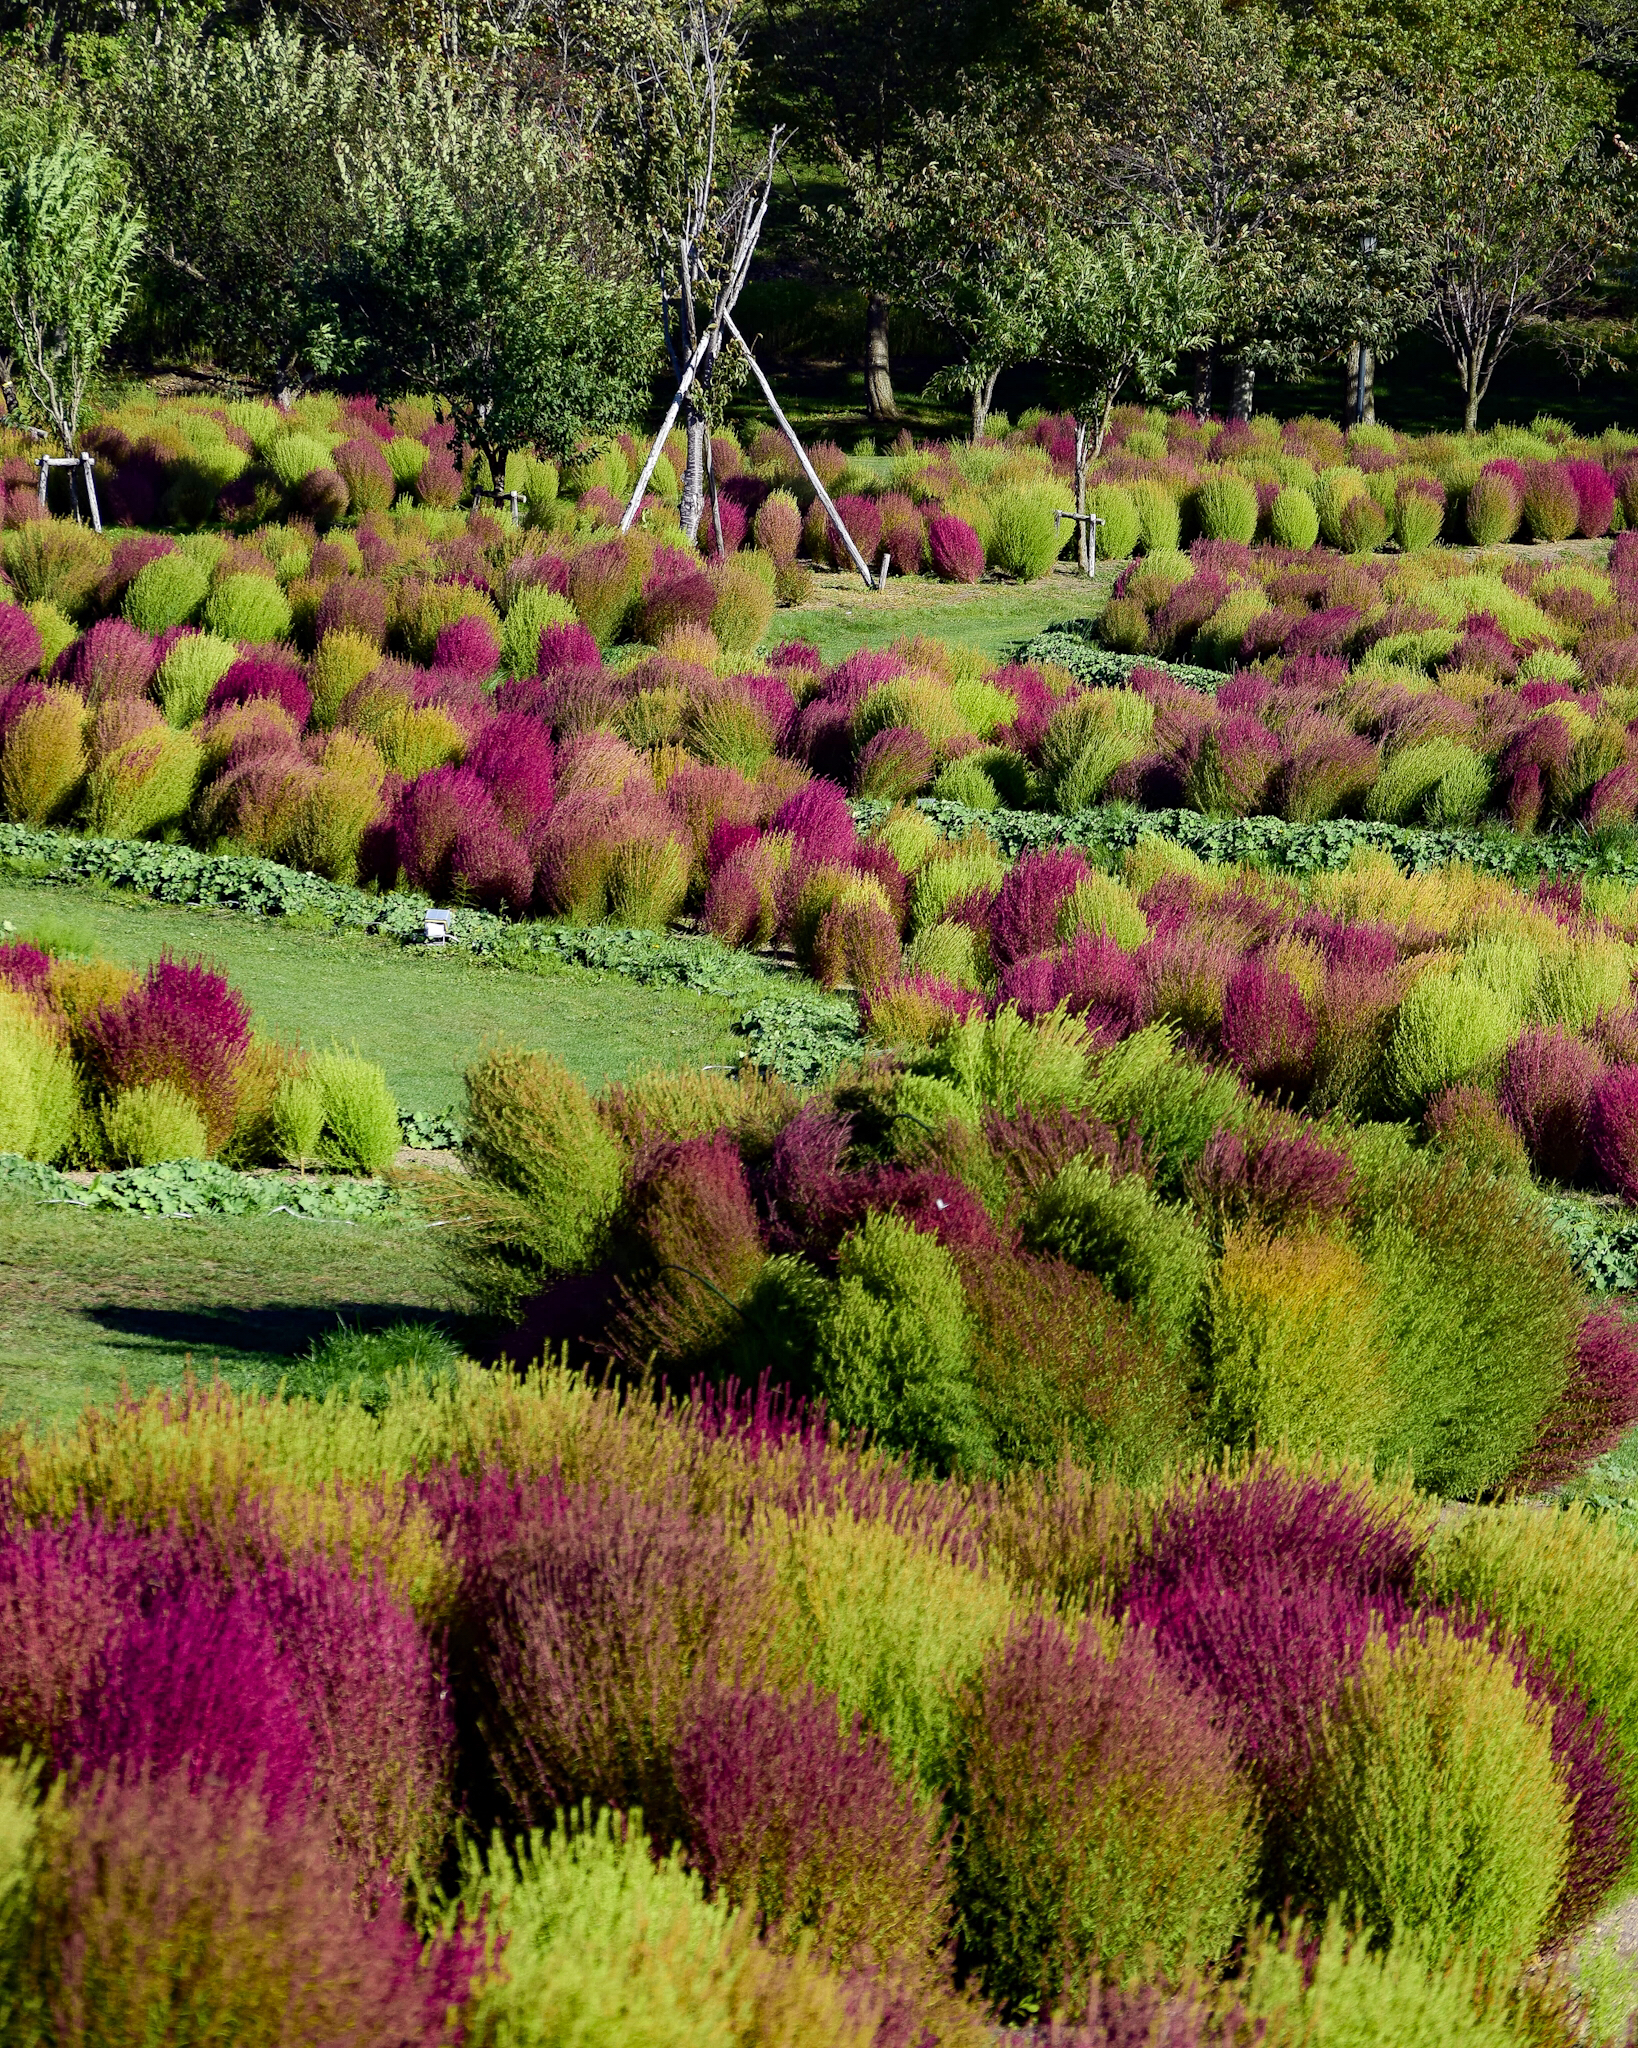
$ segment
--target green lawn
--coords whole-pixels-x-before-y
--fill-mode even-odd
[[[179,1221],[57,1207],[30,1199],[0,1200],[0,1421],[69,1422],[85,1405],[110,1403],[122,1390],[179,1384],[187,1371],[233,1378],[298,1355],[341,1320],[372,1325],[433,1312],[446,1303],[426,1227],[414,1221],[318,1222],[282,1216]]]
[[[866,591],[856,573],[816,576],[813,598],[807,605],[777,612],[769,638],[774,641],[800,637],[816,643],[827,662],[837,662],[859,647],[882,647],[905,635],[925,635],[976,648],[997,661],[1009,654],[1016,644],[1055,623],[1095,613],[1107,599],[1115,571],[1102,569],[1091,583],[1068,563],[1060,563],[1051,576],[1036,584],[984,583],[977,586],[951,585],[930,578],[890,576],[885,592]]]
[[[259,1031],[286,1042],[323,1047],[339,1040],[381,1063],[402,1106],[425,1113],[458,1108],[462,1073],[485,1040],[496,1036],[555,1053],[594,1084],[648,1066],[714,1065],[734,1056],[727,1005],[690,991],[644,988],[618,977],[542,962],[540,972],[492,965],[460,953],[442,954],[369,936],[294,928],[283,921],[160,904],[76,885],[0,878],[0,921],[11,921],[18,936],[50,937],[61,949],[144,965],[165,949],[210,959],[250,1001]]]

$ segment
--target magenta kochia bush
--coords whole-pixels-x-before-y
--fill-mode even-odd
[[[770,1609],[763,1571],[715,1518],[696,1517],[682,1502],[656,1504],[611,1486],[531,1490],[509,1542],[505,1538],[505,1502],[497,1495],[466,1514],[469,1563],[465,1599],[477,1677],[492,1704],[484,1716],[493,1769],[511,1805],[524,1818],[546,1822],[557,1808],[587,1799],[620,1807],[640,1805],[655,1839],[672,1840],[678,1825],[672,1765],[673,1744],[696,1679],[715,1669],[731,1680],[741,1670],[753,1676]]]
[[[963,1700],[956,1870],[963,1960],[982,1974],[986,1995],[1006,2012],[1083,2001],[1101,1964],[1142,1956],[1159,1972],[1175,1967],[1187,1950],[1204,1959],[1224,1951],[1242,1926],[1254,1848],[1249,1794],[1205,1702],[1191,1697],[1162,1664],[1146,1631],[1130,1628],[1111,1657],[1091,1626],[1073,1638],[1054,1619],[1039,1614],[1019,1624],[987,1661]]]
[[[78,691],[93,709],[111,699],[141,697],[153,677],[158,658],[154,642],[123,619],[115,618],[101,621],[67,648],[54,666],[53,679]]]
[[[1604,1065],[1596,1049],[1559,1028],[1526,1031],[1510,1048],[1505,1058],[1499,1090],[1500,1106],[1525,1143],[1533,1166],[1541,1175],[1568,1184],[1580,1176],[1584,1162],[1587,1110]]]
[[[288,713],[298,730],[305,724],[312,707],[311,693],[301,673],[286,662],[262,657],[251,657],[235,662],[212,688],[206,707],[207,714],[234,704],[262,698],[278,704]]]
[[[1587,1146],[1598,1166],[1618,1194],[1628,1203],[1638,1202],[1638,1065],[1616,1066],[1602,1078],[1592,1092],[1586,1111]]]
[[[1615,1446],[1638,1419],[1638,1330],[1617,1307],[1591,1313],[1581,1325],[1567,1387],[1544,1417],[1532,1449],[1514,1478],[1526,1491],[1537,1492],[1569,1480]]]
[[[76,1721],[65,1734],[60,1763],[75,1761],[86,1771],[113,1770],[127,1778],[180,1772],[195,1795],[208,1783],[230,1794],[253,1788],[271,1820],[307,1810],[312,1774],[310,1742],[267,1626],[242,1597],[214,1603],[200,1588],[191,1587],[130,1618],[119,1631]]]
[[[242,1000],[221,976],[200,962],[183,962],[165,955],[115,1007],[98,1012],[83,1027],[85,1057],[96,1081],[108,1092],[166,1081],[190,1098],[200,1111],[212,1149],[220,1148],[232,1130],[240,1071],[250,1040],[249,1015]]]
[[[192,1793],[181,1775],[94,1783],[43,1822],[29,1923],[12,1966],[23,2006],[57,2017],[51,2038],[69,2045],[178,2039],[179,2015],[204,2020],[211,2038],[246,2048],[282,2048],[295,2041],[347,2043],[349,2048],[429,2048],[448,2040],[447,2004],[464,1996],[475,1957],[440,1941],[429,1968],[393,1900],[370,1919],[350,1905],[319,1828],[289,1819],[271,1827],[254,1794]]]
[[[1053,848],[1023,856],[1005,876],[990,917],[991,954],[1000,967],[1054,946],[1059,912],[1075,887],[1089,873],[1084,857],[1072,848]]]
[[[741,1319],[735,1304],[753,1281],[765,1256],[740,1152],[724,1130],[709,1138],[651,1142],[639,1155],[630,1178],[620,1239],[620,1262],[627,1298],[618,1338],[638,1362],[654,1355],[667,1362],[684,1362],[711,1354]]]
[[[845,1718],[834,1696],[807,1691],[788,1699],[774,1692],[707,1683],[686,1714],[673,1757],[685,1845],[710,1888],[736,1906],[748,1905],[786,1941],[809,1928],[839,1963],[870,1967],[894,1961],[920,1974],[943,1969],[948,1930],[947,1849],[937,1813],[896,1782],[886,1746],[855,1717]]]

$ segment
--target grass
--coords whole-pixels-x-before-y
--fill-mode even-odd
[[[778,612],[770,637],[774,642],[801,637],[816,644],[827,662],[837,662],[859,647],[884,647],[900,637],[924,634],[978,649],[997,661],[1006,657],[1019,642],[1062,620],[1087,616],[1100,609],[1109,594],[1115,571],[1102,569],[1091,583],[1069,562],[1060,562],[1050,576],[1035,584],[988,582],[975,586],[946,584],[930,578],[890,576],[885,592],[866,591],[856,573],[819,573],[809,604]]]
[[[726,1063],[734,1054],[728,1006],[691,991],[643,988],[614,976],[541,961],[537,972],[493,965],[460,953],[443,954],[358,934],[313,930],[233,913],[159,904],[81,885],[0,878],[0,919],[16,927],[0,938],[33,937],[68,953],[101,955],[132,966],[144,965],[165,949],[208,958],[248,997],[258,1030],[286,1042],[324,1048],[337,1041],[380,1063],[401,1106],[426,1114],[458,1109],[463,1071],[486,1039],[496,1036],[555,1054],[594,1084],[647,1067]]]
[[[449,1315],[426,1229],[408,1218],[332,1224],[281,1216],[174,1221],[55,1207],[33,1200],[0,1198],[0,1421],[69,1422],[88,1404],[107,1405],[122,1391],[179,1384],[190,1370],[202,1377],[260,1378],[284,1359],[293,1361],[344,1322],[366,1329],[435,1315],[459,1337],[464,1327]]]

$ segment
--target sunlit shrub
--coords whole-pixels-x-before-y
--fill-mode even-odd
[[[965,1953],[982,1971],[987,1993],[1005,2013],[1080,2000],[1101,1963],[1148,1953],[1162,1969],[1221,1953],[1240,1928],[1252,1861],[1251,1801],[1204,1706],[1190,1699],[1159,1662],[1145,1632],[1128,1631],[1112,1656],[1090,1627],[1074,1640],[1053,1620],[1038,1616],[1020,1625],[991,1656],[964,1699],[961,1775],[956,1801],[962,1824],[955,1874]]]
[[[130,740],[99,760],[87,776],[83,811],[90,830],[112,837],[139,838],[182,820],[188,813],[199,779],[203,751],[193,733],[162,726]]]
[[[11,985],[0,980],[0,1149],[49,1162],[60,1156],[69,1141],[79,1107],[80,1086],[67,1048],[28,998]]]
[[[1379,1934],[1413,1934],[1434,1958],[1458,1948],[1500,1960],[1524,1957],[1536,1947],[1555,1902],[1569,1851],[1569,1814],[1553,1763],[1550,1708],[1531,1698],[1510,1662],[1432,1618],[1417,1626],[1367,1644],[1357,1677],[1347,1686],[1320,1745],[1309,1806],[1298,1822],[1299,1853],[1320,1898],[1349,1902]]]
[[[74,521],[43,517],[6,531],[3,543],[4,567],[17,594],[25,603],[40,601],[53,603],[69,614],[78,616],[108,568],[111,550],[106,540]]]
[[[397,1107],[380,1066],[354,1054],[332,1051],[313,1056],[308,1072],[323,1106],[323,1124],[319,1146],[320,1161],[356,1173],[377,1174],[392,1164],[400,1143]]]
[[[1048,573],[1065,542],[1054,521],[1052,505],[1041,492],[1009,485],[996,493],[992,503],[994,525],[985,554],[991,565],[1020,582],[1034,582]]]
[[[1319,539],[1320,520],[1311,494],[1299,486],[1289,485],[1279,489],[1269,513],[1270,538],[1276,545],[1303,550],[1312,549]]]
[[[173,1086],[192,1101],[202,1117],[213,1152],[232,1130],[238,1068],[249,1045],[249,1019],[242,1001],[221,976],[202,965],[162,957],[118,1005],[89,1017],[80,1028],[85,1062],[100,1087],[112,1097],[129,1088],[163,1082]]]
[[[83,785],[87,764],[84,730],[84,704],[71,692],[53,689],[42,692],[7,721],[4,739],[0,744],[0,795],[7,817],[14,822],[37,826],[55,823],[72,809]]]
[[[263,644],[281,640],[289,633],[292,621],[290,604],[276,581],[254,574],[227,575],[211,592],[205,603],[204,614],[208,627],[223,638],[244,643]]]

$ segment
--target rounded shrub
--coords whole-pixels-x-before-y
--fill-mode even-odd
[[[1087,492],[1087,510],[1103,522],[1097,530],[1098,555],[1113,560],[1125,559],[1134,552],[1142,532],[1136,505],[1124,487],[1111,483],[1100,483]]]
[[[1506,469],[1484,468],[1468,490],[1465,508],[1466,525],[1470,538],[1480,547],[1496,546],[1511,541],[1524,515],[1524,493],[1521,485]]]
[[[1299,486],[1288,485],[1279,490],[1270,511],[1270,538],[1277,545],[1293,549],[1311,550],[1318,541],[1320,530],[1319,516],[1311,495]]]
[[[230,574],[210,593],[205,606],[205,619],[212,632],[227,640],[253,644],[266,644],[284,639],[290,631],[293,616],[289,602],[276,580],[252,573]]]
[[[1139,519],[1141,545],[1145,555],[1175,551],[1179,546],[1181,535],[1181,510],[1176,495],[1162,483],[1152,479],[1140,479],[1127,486]]]
[[[1039,491],[1010,485],[997,492],[993,501],[993,528],[987,551],[989,565],[1021,582],[1032,582],[1046,576],[1064,546],[1064,537],[1055,525],[1049,496]]]
[[[1586,1145],[1603,1176],[1626,1203],[1638,1202],[1638,1066],[1615,1066],[1592,1088],[1585,1111]]]
[[[795,498],[788,490],[776,489],[766,497],[756,511],[752,529],[756,545],[782,566],[794,560],[801,542],[802,514]]]
[[[1569,1855],[1569,1811],[1553,1758],[1551,1707],[1531,1697],[1509,1659],[1495,1655],[1487,1641],[1458,1634],[1436,1616],[1370,1642],[1318,1745],[1308,1805],[1297,1822],[1298,1856],[1318,1897],[1349,1905],[1381,1940],[1397,1933],[1419,1940],[1432,1960],[1458,1950],[1503,1961],[1522,1959],[1537,1947],[1556,1902]]]
[[[1367,554],[1380,548],[1388,538],[1390,527],[1388,516],[1368,492],[1361,492],[1344,503],[1337,516],[1338,543],[1347,554]]]
[[[987,1996],[1007,2015],[1083,2001],[1101,1965],[1143,1954],[1164,1971],[1190,1955],[1205,1961],[1224,1951],[1242,1927],[1255,1850],[1251,1798],[1205,1705],[1191,1698],[1161,1664],[1146,1631],[1129,1629],[1112,1656],[1092,1627],[1071,1638],[1054,1618],[1035,1616],[1019,1624],[990,1657],[962,1700],[960,1775],[953,1799],[959,1818],[956,1888],[965,1956],[981,1972]]]
[[[0,981],[0,1150],[51,1163],[70,1142],[80,1104],[80,1084],[70,1053],[27,996]]]
[[[310,474],[330,466],[331,456],[328,444],[312,435],[293,432],[276,436],[264,444],[261,453],[263,461],[286,490],[293,490]]]
[[[623,1185],[622,1157],[583,1083],[562,1063],[545,1054],[498,1047],[467,1071],[464,1156],[478,1184],[496,1195],[492,1254],[481,1242],[467,1262],[469,1277],[493,1276],[481,1292],[512,1298],[542,1284],[551,1275],[582,1270],[600,1255]]]
[[[390,509],[397,487],[393,472],[380,443],[374,435],[363,435],[341,444],[334,452],[333,463],[347,490],[350,511],[357,517]]]
[[[156,635],[188,622],[197,612],[209,594],[210,582],[207,570],[189,555],[176,551],[146,563],[129,585],[122,603],[123,616],[141,631]]]
[[[378,1174],[391,1165],[400,1144],[398,1110],[381,1067],[354,1054],[332,1051],[314,1056],[308,1071],[323,1103],[324,1119],[318,1154],[325,1163],[358,1173]]]
[[[1210,477],[1200,488],[1196,497],[1196,511],[1201,532],[1207,539],[1219,539],[1248,544],[1255,539],[1259,509],[1255,487],[1244,478],[1231,471],[1223,471]]]
[[[970,584],[976,584],[984,574],[985,550],[979,535],[967,521],[951,513],[935,513],[927,523],[927,542],[930,559],[935,572],[942,580]]]
[[[153,686],[170,724],[180,728],[191,724],[201,717],[213,688],[240,657],[237,645],[212,633],[187,632],[173,642],[161,662]]]
[[[749,659],[770,627],[777,602],[772,578],[763,574],[755,559],[742,555],[729,556],[715,567],[712,578],[716,594],[708,622],[725,656]]]
[[[1257,1229],[1229,1229],[1208,1295],[1211,1416],[1216,1436],[1232,1446],[1285,1445],[1298,1454],[1320,1451],[1368,1464],[1388,1425],[1393,1405],[1389,1354],[1372,1276],[1359,1253],[1341,1237],[1309,1231],[1271,1236]]]
[[[1575,533],[1580,516],[1580,502],[1572,479],[1560,463],[1536,463],[1526,471],[1523,499],[1524,521],[1534,542],[1559,542]]]
[[[1424,551],[1438,540],[1444,521],[1446,506],[1444,487],[1432,478],[1410,478],[1400,483],[1396,491],[1393,527],[1394,536],[1403,551],[1408,553]]]
[[[979,1415],[971,1376],[964,1294],[954,1259],[942,1244],[888,1212],[873,1212],[841,1243],[837,1264],[838,1288],[819,1330],[814,1375],[829,1412],[844,1427],[868,1431],[879,1443],[939,1471],[988,1469],[994,1453]]]
[[[8,720],[0,750],[0,805],[9,821],[39,827],[58,821],[74,808],[83,787],[87,768],[84,703],[74,692],[46,688]]]

